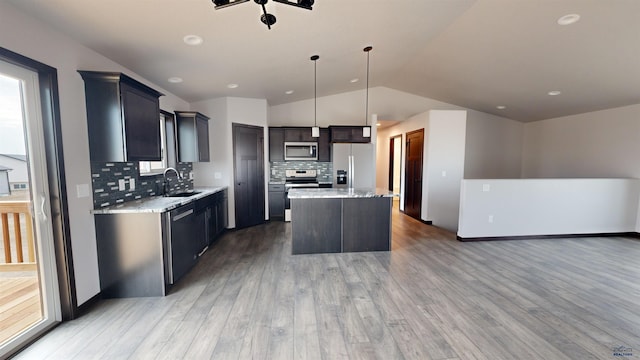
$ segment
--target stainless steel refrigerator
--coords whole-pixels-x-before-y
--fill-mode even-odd
[[[375,168],[375,146],[372,144],[351,144],[335,143],[332,148],[333,170],[333,187],[338,188],[375,188],[376,179]]]

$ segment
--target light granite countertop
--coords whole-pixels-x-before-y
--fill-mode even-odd
[[[223,190],[227,189],[227,187],[199,187],[189,191],[194,195],[183,197],[172,197],[156,196],[128,202],[99,209],[95,209],[90,212],[93,214],[106,214],[129,213],[160,213],[172,210],[178,207],[192,202]]]
[[[399,195],[384,189],[362,188],[349,189],[347,188],[304,188],[298,189],[294,188],[289,191],[288,194],[289,199],[300,199],[323,198],[365,198],[388,197],[393,197]]]

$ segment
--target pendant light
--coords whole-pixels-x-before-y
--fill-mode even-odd
[[[312,137],[317,138],[319,137],[319,128],[317,125],[317,61],[320,57],[318,55],[314,55],[310,58],[314,63],[314,125],[312,128]]]
[[[370,138],[371,136],[371,128],[368,124],[368,113],[369,91],[369,71],[370,73],[369,66],[369,54],[372,49],[372,46],[368,46],[363,49],[363,51],[367,53],[367,66],[366,89],[366,93],[365,116],[365,125],[363,128],[363,137],[366,138]]]

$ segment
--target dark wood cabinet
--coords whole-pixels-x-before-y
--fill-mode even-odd
[[[371,142],[371,137],[363,137],[363,126],[330,126],[329,129],[330,129],[331,141],[333,143],[367,143]]]
[[[200,227],[203,233],[198,238],[197,243],[200,244],[198,252],[200,252],[205,248],[212,243],[226,230],[227,224],[227,191],[226,189],[200,199],[196,200],[196,212],[197,216],[203,216],[204,227]]]
[[[139,161],[161,161],[160,113],[159,98],[163,94],[121,73],[112,72],[78,71],[84,80],[90,155],[91,161],[114,162]]]
[[[180,162],[207,162],[210,160],[209,153],[209,146],[208,117],[198,112],[186,111],[175,111],[176,116],[178,141],[178,157]]]
[[[269,200],[269,218],[272,220],[284,220],[285,200],[285,189],[284,184],[269,184],[268,190]]]
[[[269,161],[284,161],[284,149],[285,129],[281,128],[269,127]]]
[[[284,141],[291,142],[314,142],[318,139],[312,137],[312,131],[311,127],[285,127],[284,130]]]
[[[311,137],[311,128],[289,127],[269,127],[269,161],[284,161],[284,141],[305,142],[318,142],[318,161],[325,162],[331,162],[331,137],[329,128],[320,128],[320,134],[319,138],[315,138]]]
[[[331,162],[331,151],[330,132],[328,128],[320,128],[320,135],[318,139],[318,161],[323,162]]]
[[[292,213],[292,254],[336,253],[342,252],[342,199],[325,199],[315,198],[313,199],[296,199],[291,201]]]

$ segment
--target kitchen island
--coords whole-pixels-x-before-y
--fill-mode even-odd
[[[380,189],[315,188],[317,189],[290,189],[288,196],[291,202],[292,244],[292,254],[306,254],[375,251],[391,251],[391,212],[393,193]]]

